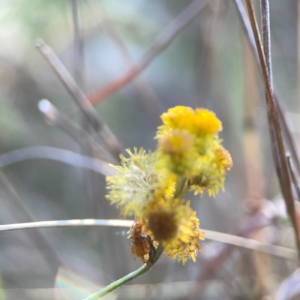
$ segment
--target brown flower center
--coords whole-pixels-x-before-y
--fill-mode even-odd
[[[152,231],[155,240],[160,241],[164,240],[168,240],[172,238],[176,235],[177,231],[177,224],[174,213],[161,210],[162,211],[158,211],[150,213],[148,220],[148,228]]]

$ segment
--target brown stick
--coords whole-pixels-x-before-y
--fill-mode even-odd
[[[231,255],[236,248],[231,245],[224,245],[223,249],[216,255],[212,258],[207,261],[204,261],[204,266],[201,270],[201,272],[197,277],[195,286],[190,291],[188,299],[196,299],[196,295],[200,294],[206,286],[207,282],[205,280],[202,284],[202,280],[213,277],[215,274],[222,266],[225,262]],[[254,231],[265,227],[270,225],[270,219],[265,216],[263,213],[258,213],[254,215],[243,224],[235,234],[235,235],[248,238],[250,234]]]
[[[155,127],[159,126],[161,122],[159,117],[164,111],[163,105],[154,90],[148,82],[142,76],[138,76],[132,83],[138,95],[139,100],[144,107],[149,116],[152,120]],[[91,14],[95,13],[98,14],[94,17],[98,20],[100,16],[101,22],[101,27],[108,37],[114,44],[126,68],[130,68],[134,65],[134,61],[127,46],[122,37],[116,29],[114,24],[106,13],[104,9],[96,10],[96,8],[99,8],[99,4],[96,6],[89,1]]]
[[[119,160],[119,156],[121,152],[119,143],[115,137],[111,132],[107,126],[103,123],[95,110],[82,91],[64,66],[49,46],[44,43],[45,42],[41,40],[37,42],[37,47],[43,55],[48,61],[60,80],[72,96],[80,108],[87,119],[93,127],[100,135],[100,136],[108,148],[117,160]]]
[[[64,114],[57,109],[52,103],[45,99],[44,99],[39,102],[39,109],[50,125],[55,126],[61,129],[69,135],[80,145],[85,149],[93,148],[95,155],[95,157],[110,163],[117,163],[117,161],[113,159],[107,151],[99,144],[97,142],[88,132],[84,130],[75,123]]]
[[[296,175],[295,170],[294,170],[291,158],[289,154],[286,155],[289,170],[293,184],[295,188],[297,195],[299,202],[300,200],[300,185],[299,180]]]
[[[283,106],[283,102],[280,98],[276,90],[276,87],[274,87],[273,90],[274,97],[277,105],[279,116],[284,133],[287,141],[289,145],[292,156],[293,157],[298,174],[300,174],[300,158],[297,149],[295,141],[291,133],[292,132],[291,127],[286,116],[284,107]],[[244,30],[254,56],[259,66],[259,59],[257,50],[253,34],[250,23],[248,18],[243,4],[241,0],[235,0],[235,1],[242,24]]]
[[[2,201],[1,203],[2,207],[7,208],[6,212],[9,219],[11,214],[15,221],[20,222],[28,222],[35,221],[34,217],[28,208],[16,192],[11,184],[4,175],[0,172],[0,183],[1,197]],[[53,275],[55,275],[59,266],[63,266],[64,263],[56,248],[55,248],[41,230],[36,231],[38,232],[28,231],[27,234],[31,242],[35,245],[45,261]]]
[[[180,31],[191,21],[198,15],[208,2],[210,0],[195,0],[167,26],[163,33],[160,35],[154,43],[135,66],[134,66],[125,74],[103,88],[88,96],[89,101],[94,105],[101,101],[113,93],[117,91],[133,80],[142,71],[162,52],[166,49],[175,38]]]
[[[263,75],[267,97],[266,96],[267,106],[267,111],[269,128],[274,162],[276,167],[277,174],[285,202],[288,214],[291,220],[295,233],[295,237],[300,259],[300,243],[296,218],[294,200],[292,196],[291,185],[287,164],[285,156],[285,151],[278,119],[278,115],[276,105],[273,94],[272,85],[266,58],[263,49],[253,8],[251,0],[246,0],[246,4],[252,29],[254,36],[259,57]],[[264,28],[267,32],[269,36],[269,28]],[[261,13],[266,14],[266,10]]]

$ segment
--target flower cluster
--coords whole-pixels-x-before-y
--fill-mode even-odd
[[[222,129],[221,121],[211,111],[201,108],[194,110],[188,107],[178,106],[170,109],[161,116],[163,123],[157,130],[156,138],[158,142],[156,151],[148,152],[142,149],[127,150],[128,157],[121,156],[121,166],[115,166],[117,171],[115,175],[107,178],[107,186],[109,191],[107,198],[120,209],[122,216],[134,216],[136,220],[130,231],[130,236],[132,240],[132,253],[145,262],[151,259],[151,254],[160,242],[164,248],[164,254],[183,263],[190,257],[194,262],[200,249],[199,240],[204,240],[203,233],[199,228],[199,220],[190,206],[190,202],[184,199],[185,193],[190,190],[197,194],[202,194],[206,191],[214,196],[218,193],[219,189],[223,189],[226,172],[233,166],[230,154],[221,144],[218,134]]]

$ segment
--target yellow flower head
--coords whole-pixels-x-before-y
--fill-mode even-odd
[[[194,130],[196,135],[215,134],[222,130],[222,124],[220,120],[216,117],[215,113],[209,110],[202,108],[197,108],[196,111],[195,117],[193,121],[194,124],[193,129]]]
[[[176,174],[181,175],[188,175],[194,162],[197,158],[198,154],[195,145],[195,137],[187,131],[183,130],[171,130],[170,132],[161,137],[158,141],[158,147],[159,151],[158,162],[157,166],[160,168],[164,168]]]
[[[163,125],[158,127],[157,138],[162,136],[171,130],[174,129],[186,130],[193,134],[197,135],[195,136],[209,134],[213,135],[217,133],[222,130],[222,124],[221,122],[212,111],[203,108],[199,108],[194,111],[191,107],[177,106],[169,109],[167,113],[162,114],[161,119],[162,117]]]
[[[167,113],[162,114],[163,125],[159,126],[157,133],[156,138],[162,139],[173,131],[177,130],[189,132],[195,139],[195,146],[197,150],[199,155],[205,155],[210,149],[214,143],[214,141],[218,139],[218,132],[222,130],[222,124],[221,122],[212,111],[203,108],[199,108],[194,111],[192,108],[188,107],[180,106],[169,109]]]
[[[189,107],[183,106],[175,106],[177,107],[170,108],[167,112],[162,114],[161,117],[162,120],[164,125],[160,126],[158,129],[157,137],[158,137],[173,129],[188,129],[192,120],[194,119],[195,115],[195,113],[193,109]]]
[[[157,153],[147,152],[142,149],[138,150],[134,147],[134,151],[126,150],[129,155],[127,158],[121,155],[121,166],[113,166],[117,171],[115,175],[107,177],[107,183],[108,195],[106,196],[111,202],[111,204],[116,204],[123,216],[139,216],[146,203],[154,197],[172,197],[174,190],[174,178],[170,176],[166,176],[162,173],[158,173],[154,168],[157,160]]]
[[[214,158],[217,168],[221,169],[226,170],[226,171],[231,169],[233,164],[232,161],[231,155],[230,154],[224,147],[220,145],[220,146],[214,149],[215,158]]]
[[[196,215],[196,213],[191,210],[189,201],[185,206],[180,198],[166,201],[159,200],[148,202],[143,214],[147,223],[147,227],[152,233],[155,240],[161,242],[165,248],[165,253],[173,258],[185,263],[188,258],[195,260],[197,253],[200,249],[200,245],[198,243],[197,239],[203,239],[203,233],[199,228],[199,221]]]
[[[183,130],[173,130],[159,139],[158,146],[161,150],[163,154],[167,154],[171,156],[176,156],[185,155],[195,143],[195,137],[188,132]]]
[[[195,262],[197,254],[200,250],[199,240],[203,240],[204,233],[199,228],[199,220],[196,216],[196,212],[191,209],[189,201],[185,203],[184,194],[190,189],[196,194],[201,194],[205,191],[214,196],[224,187],[224,182],[227,171],[232,168],[232,161],[229,152],[222,146],[218,134],[222,129],[222,123],[213,112],[203,108],[193,109],[189,107],[178,106],[170,109],[161,116],[163,123],[158,129],[156,136],[158,142],[156,152],[147,152],[142,149],[127,150],[128,157],[121,156],[121,166],[114,166],[117,174],[107,178],[108,199],[119,208],[123,216],[134,216],[136,220],[130,231],[132,253],[146,263],[153,258],[158,242],[162,244],[166,255],[184,264],[190,258]]]
[[[163,125],[158,128],[157,137],[158,138],[165,134],[166,133],[170,130],[174,129],[178,129],[189,130],[190,126],[191,123],[195,116],[195,113],[193,109],[189,107],[181,106],[177,106],[169,109],[167,113],[162,114],[161,118],[163,122],[164,125]]]
[[[185,206],[181,207],[182,213],[182,217],[178,229],[177,236],[168,243],[165,244],[165,248],[164,253],[168,256],[181,262],[184,264],[186,263],[187,259],[191,258],[195,263],[197,254],[202,249],[198,241],[199,240],[204,240],[204,232],[199,229],[199,220],[196,215],[195,211],[191,210],[190,206],[190,202],[188,201]]]
[[[224,182],[227,171],[231,169],[232,165],[231,157],[228,151],[222,146],[216,143],[215,147],[212,150],[209,154],[199,157],[196,163],[193,171],[194,175],[193,177],[189,179],[189,184],[196,195],[199,194],[203,194],[204,191],[207,190],[210,196],[214,196],[218,193],[219,189],[224,189]]]

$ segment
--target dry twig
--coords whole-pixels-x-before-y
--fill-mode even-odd
[[[19,149],[6,153],[0,155],[0,168],[4,167],[20,162],[27,160],[44,159],[52,160],[57,161],[77,167],[87,169],[101,174],[107,176],[112,176],[115,172],[113,168],[111,168],[107,162],[94,158],[78,154],[68,150],[51,147],[41,146],[34,147],[28,147]]]
[[[295,162],[296,168],[300,175],[300,158],[297,149],[295,141],[291,133],[292,133],[291,126],[288,121],[283,105],[283,101],[281,100],[275,87],[273,87],[273,93],[277,106],[279,119],[280,119],[285,136],[290,148],[291,153]],[[251,29],[251,25],[244,6],[241,0],[235,0],[234,2],[238,10],[242,25],[251,49],[256,60],[259,66],[259,58],[257,50],[253,33]]]
[[[8,216],[12,216],[14,220],[21,222],[30,222],[35,219],[31,212],[20,197],[11,184],[1,172],[0,174],[0,181],[1,201],[2,199],[1,205],[2,209],[6,209],[5,211]],[[55,274],[58,267],[64,265],[63,261],[60,256],[56,249],[43,234],[39,229],[35,232],[31,231],[27,232],[29,239],[33,245],[35,245],[47,264],[50,270]]]
[[[300,202],[300,186],[299,181],[296,174],[295,170],[294,170],[291,158],[289,154],[286,155],[289,170],[291,178],[297,194],[298,199]]]
[[[147,81],[140,75],[133,83],[134,86],[139,96],[140,100],[146,111],[152,120],[154,125],[157,127],[160,123],[159,117],[163,112],[163,106],[160,100],[153,89]],[[134,64],[134,61],[127,46],[122,37],[118,32],[114,24],[107,15],[103,9],[97,10],[97,19],[101,18],[101,27],[108,37],[112,40],[122,59],[127,68],[131,68]],[[95,10],[96,6],[91,6],[90,9],[91,15]],[[99,7],[98,3],[97,5],[98,9]]]
[[[221,267],[225,262],[232,254],[235,249],[229,242],[222,250],[207,261],[204,262],[205,264],[204,268],[201,268],[201,272],[196,279],[196,283],[193,289],[191,289],[190,294],[188,299],[195,299],[195,298],[205,286],[205,281],[202,285],[203,280],[214,275]],[[244,238],[248,238],[251,233],[258,229],[260,229],[270,225],[270,219],[266,217],[263,213],[257,213],[245,222],[236,233],[235,236],[243,237]],[[258,249],[252,249],[258,251]]]
[[[83,72],[84,68],[83,59],[83,45],[84,47],[83,32],[82,27],[80,23],[80,19],[79,6],[78,0],[71,0],[72,15],[74,34],[74,56],[73,60],[74,72],[74,78],[78,85],[82,88],[83,82]]]
[[[271,82],[271,78],[269,74],[270,69],[268,67],[269,57],[267,60],[264,54],[270,55],[269,50],[266,44],[263,46],[261,42],[257,24],[251,0],[246,0],[247,7],[250,21],[255,40],[263,75],[266,90],[267,110],[268,119],[273,157],[278,177],[288,213],[292,223],[295,233],[295,237],[299,256],[300,258],[300,243],[296,218],[294,201],[292,196],[290,179],[285,154],[285,150],[278,120],[278,115]],[[270,32],[266,23],[261,24],[264,28],[265,35],[269,36]],[[268,14],[266,10],[261,13],[268,18]],[[263,43],[266,43],[265,39]]]
[[[295,260],[297,255],[296,251],[288,248],[264,243],[254,240],[242,237],[219,232],[207,230],[204,229],[206,239],[215,241],[235,246],[240,247],[271,254],[272,255],[284,258],[290,260]],[[94,226],[117,227],[131,227],[134,221],[130,220],[126,220],[110,219],[106,220],[102,219],[75,219],[73,220],[66,220],[46,221],[25,223],[21,223],[4,225],[0,225],[0,231],[22,230],[27,229],[48,228],[71,227]]]
[[[44,43],[45,42],[41,40],[37,42],[37,47],[43,55],[48,61],[59,78],[66,88],[70,93],[90,123],[93,127],[100,135],[107,147],[117,160],[119,160],[119,156],[121,152],[119,143],[115,137],[109,129],[101,120],[97,113],[87,98],[66,69],[58,58],[49,46]]]
[[[40,101],[38,106],[40,111],[44,116],[49,124],[53,126],[56,126],[64,131],[68,134],[75,140],[86,150],[88,146],[93,148],[97,158],[112,163],[116,163],[116,160],[102,147],[97,142],[91,135],[80,127],[65,115],[61,112],[52,104],[48,100],[44,99]]]
[[[210,0],[195,0],[169,24],[163,32],[135,66],[122,76],[98,91],[88,97],[89,101],[94,105],[120,89],[130,82],[140,74],[159,54],[165,50],[185,26],[190,22],[198,15],[208,2]]]

